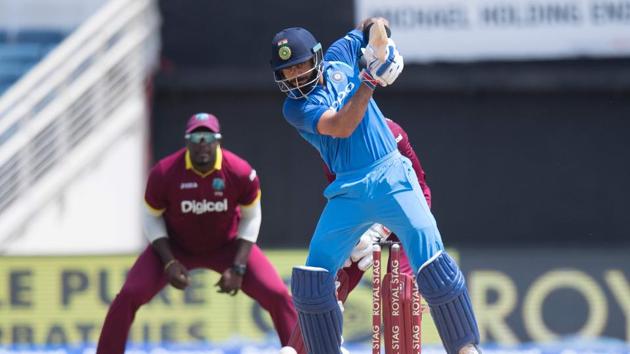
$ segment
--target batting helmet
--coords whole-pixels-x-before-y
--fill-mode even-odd
[[[309,31],[303,28],[297,27],[293,27],[282,30],[275,35],[272,41],[271,59],[270,63],[273,71],[275,80],[282,92],[286,93],[288,97],[298,99],[306,96],[313,91],[322,73],[323,53],[321,45]],[[281,70],[310,60],[313,60],[313,68],[301,75],[308,75],[309,80],[302,84],[297,83],[297,77],[285,78]]]

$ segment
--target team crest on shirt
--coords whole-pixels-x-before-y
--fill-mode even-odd
[[[344,74],[340,71],[336,71],[332,73],[331,78],[333,81],[337,82],[341,82],[344,78]]]
[[[223,191],[225,188],[225,181],[221,178],[214,178],[212,182],[212,186],[215,191],[214,194],[217,196],[221,196],[223,195]]]

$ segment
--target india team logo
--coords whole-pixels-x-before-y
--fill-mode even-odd
[[[214,178],[212,182],[213,189],[216,191],[223,191],[225,188],[225,182],[223,179],[219,178]]]
[[[289,46],[285,45],[284,45],[279,48],[278,53],[279,57],[283,60],[287,60],[291,57],[292,53],[292,52]]]

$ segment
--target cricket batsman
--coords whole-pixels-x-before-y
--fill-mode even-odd
[[[366,271],[372,266],[374,247],[379,240],[399,241],[396,235],[380,224],[373,224],[360,238],[342,268],[338,271],[336,280],[339,284],[337,291],[337,298],[343,305],[351,292],[356,288]],[[431,191],[426,181],[426,174],[415,151],[410,143],[407,132],[396,122],[387,117],[386,122],[396,142],[398,151],[410,160],[416,174],[425,199],[429,207],[431,206]],[[301,332],[298,324],[292,335],[288,345],[298,354],[306,354],[306,350]],[[405,274],[415,278],[408,258],[405,253],[401,252],[399,258],[399,269],[401,274]],[[323,163],[324,172],[329,183],[333,183],[336,177]],[[391,253],[387,266],[387,272],[391,272]]]
[[[293,268],[291,287],[300,326],[308,352],[312,354],[340,354],[343,317],[335,295],[335,276],[361,236],[372,224],[379,223],[391,230],[399,237],[412,266],[420,292],[427,302],[447,353],[478,353],[479,333],[463,275],[458,266],[446,252],[434,218],[423,195],[410,161],[397,150],[395,140],[372,96],[375,89],[393,84],[403,69],[404,64],[394,42],[387,33],[386,20],[379,18],[365,20],[360,26],[332,44],[324,57],[322,47],[310,32],[300,27],[287,28],[274,35],[271,47],[271,64],[276,83],[287,96],[283,108],[284,117],[319,153],[336,178],[324,191],[327,202],[312,237],[305,265]]]

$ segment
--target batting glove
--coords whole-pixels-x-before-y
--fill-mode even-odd
[[[371,77],[383,87],[393,84],[404,68],[404,60],[396,48],[394,41],[389,37],[386,52],[386,60],[383,62],[377,57],[375,48],[369,45],[362,51],[366,62],[367,70]]]
[[[373,258],[372,256],[374,249],[379,241],[387,238],[391,233],[391,231],[382,225],[377,223],[375,223],[361,236],[358,243],[352,251],[349,259],[344,264],[344,266],[353,262],[358,262],[358,268],[363,271],[365,271],[371,267],[373,263]]]

